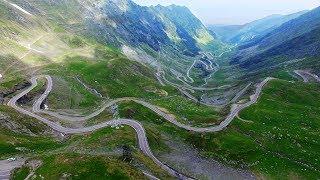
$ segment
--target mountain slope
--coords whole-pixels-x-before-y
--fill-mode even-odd
[[[99,43],[111,45],[122,50],[124,54],[130,58],[152,67],[157,68],[161,67],[172,80],[175,76],[172,71],[182,74],[190,67],[195,60],[201,58],[202,47],[210,44],[215,41],[213,37],[204,25],[186,7],[176,6],[168,6],[146,7],[140,6],[129,0],[66,0],[48,1],[44,0],[38,1],[26,0],[16,1],[11,1],[32,15],[26,19],[32,19],[32,22],[25,21],[22,17],[23,22],[18,21],[9,26],[24,26],[19,32],[29,33],[31,38],[38,39],[37,34],[43,35],[49,32],[76,34],[84,37],[88,39],[93,39]],[[29,49],[19,45],[20,41],[4,36],[2,46],[15,45],[6,48],[3,52],[15,54],[19,57],[23,56]],[[4,29],[4,33],[11,33],[9,29]],[[66,51],[60,49],[51,53]],[[9,13],[14,13],[20,10],[15,9]],[[30,42],[32,40],[27,39],[22,41]],[[4,22],[6,27],[10,23]],[[10,14],[10,17],[14,17],[14,14]],[[38,27],[39,32],[34,31]],[[17,47],[21,48],[18,53]],[[9,19],[4,16],[4,20]],[[2,4],[8,4],[3,1]]]
[[[181,6],[172,5],[167,7],[161,6],[159,5],[151,8],[161,15],[159,16],[164,16],[168,18],[176,26],[178,34],[182,35],[184,31],[199,44],[207,44],[214,40],[213,39],[212,35],[209,33],[207,29],[198,18],[196,18],[188,8]],[[186,38],[182,36],[181,39],[186,39]]]
[[[280,63],[284,61],[297,58],[312,57],[316,57],[320,55],[319,50],[319,39],[320,17],[320,7],[300,16],[286,23],[275,29],[266,35],[247,44],[243,45],[239,47],[239,52],[233,60],[234,63],[239,63],[242,67],[249,68],[254,68],[258,66],[269,66],[278,62],[274,62],[271,60],[277,57],[281,59]]]
[[[196,54],[199,52],[198,43],[208,43],[213,40],[213,38],[204,26],[187,8],[178,6],[160,7],[161,6],[151,7],[146,7],[140,6],[129,0],[109,0],[99,5],[94,5],[94,10],[100,12],[101,17],[97,21],[97,17],[91,17],[87,20],[88,26],[93,35],[106,34],[110,35],[103,37],[107,42],[115,42],[119,45],[125,44],[136,47],[146,44],[154,50],[159,51],[163,46],[176,45],[184,50],[189,50],[192,54]]]
[[[302,11],[300,12],[288,15],[277,15],[279,14],[268,16],[266,17],[241,26],[209,26],[209,27],[212,31],[216,32],[221,36],[222,40],[232,43],[244,43],[265,35],[283,24],[289,21],[298,17],[307,12],[308,11]],[[229,29],[229,31],[225,32],[221,30],[225,28]]]
[[[221,39],[221,40],[226,42],[230,42],[230,38],[234,36],[234,34],[235,34],[242,29],[245,25],[208,25],[208,29],[209,29],[216,34],[217,38]]]

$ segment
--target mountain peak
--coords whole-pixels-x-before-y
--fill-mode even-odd
[[[150,6],[155,8],[158,9],[165,9],[173,11],[173,10],[178,11],[188,11],[189,14],[189,12],[191,13],[190,9],[188,7],[179,5],[173,4],[166,6],[164,6],[159,4],[155,6]]]
[[[122,12],[126,12],[130,10],[130,7],[134,4],[136,4],[130,0],[107,0],[106,4],[111,3],[117,6]]]

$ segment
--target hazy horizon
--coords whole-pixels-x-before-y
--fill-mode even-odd
[[[147,0],[132,0],[141,5],[147,6],[160,4],[163,5],[169,5],[173,4],[186,6],[199,18],[207,25],[212,24],[237,25],[243,24],[259,19],[275,14],[289,14],[305,10],[309,10],[320,6],[320,2],[317,0],[303,0],[305,1],[297,0],[267,0],[269,1],[263,0],[259,1],[249,0],[240,0],[236,1],[230,0],[201,0],[201,2],[193,0],[155,0],[151,1]]]

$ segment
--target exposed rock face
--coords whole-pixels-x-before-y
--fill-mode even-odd
[[[0,104],[3,104],[4,100],[4,94],[2,93],[0,93]]]
[[[109,42],[115,42],[118,44],[125,43],[129,44],[133,46],[137,46],[142,44],[146,44],[155,50],[159,50],[161,44],[165,44],[169,43],[169,38],[166,36],[162,22],[150,11],[148,7],[142,7],[137,5],[130,1],[121,0],[107,0],[104,4],[100,5],[99,11],[101,12],[102,17],[100,21],[95,20],[97,19],[87,21],[89,29],[91,28],[90,32],[98,31],[105,36],[105,40]],[[114,22],[115,26],[105,21],[110,22]]]
[[[15,123],[14,121],[10,120],[10,117],[0,113],[0,125],[5,128],[9,129],[14,132],[17,133],[27,134],[33,136],[35,136],[29,129],[24,126],[20,124]]]
[[[197,54],[200,50],[198,45],[208,43],[212,41],[213,37],[199,19],[196,18],[186,7],[176,6],[170,6],[166,7],[162,6],[148,7],[143,7],[136,4],[129,0],[107,0],[105,3],[95,4],[94,10],[99,12],[99,19],[95,16],[87,19],[88,28],[91,33],[96,36],[99,35],[99,36],[103,35],[105,41],[117,44],[127,44],[133,46],[147,45],[156,51],[160,50],[162,46],[166,46],[170,45],[178,47],[183,51],[187,51],[190,55]]]
[[[17,91],[21,90],[31,85],[30,82],[23,82],[25,83],[21,83],[14,86],[15,87],[9,90],[4,92],[0,92],[0,102],[3,101],[4,98],[16,92]]]

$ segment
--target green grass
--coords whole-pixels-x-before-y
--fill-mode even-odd
[[[214,158],[231,166],[249,169],[261,178],[274,179],[290,179],[294,178],[305,179],[316,179],[320,177],[319,168],[320,170],[318,154],[320,150],[319,139],[319,102],[320,96],[319,92],[320,88],[318,84],[304,84],[300,82],[291,83],[286,81],[277,81],[270,82],[263,91],[262,97],[257,104],[245,110],[240,115],[242,119],[237,119],[225,130],[221,132],[207,134],[187,132],[174,126],[158,117],[151,111],[138,105],[131,104],[127,105],[136,113],[145,115],[141,116],[137,115],[132,116],[146,124],[153,123],[153,128],[157,130],[160,134],[164,133],[176,138],[179,137],[187,143],[195,146],[203,156]],[[124,106],[121,112],[125,113],[128,107]],[[159,139],[160,142],[166,139]],[[133,117],[128,115],[124,117]]]
[[[210,134],[204,136],[198,135],[192,135],[188,139],[200,149],[202,149],[202,153],[210,157],[215,157],[232,165],[239,166],[245,166],[251,169],[259,175],[277,179],[281,178],[288,179],[295,177],[302,177],[312,179],[319,177],[319,157],[318,159],[319,145],[319,104],[318,100],[320,97],[319,93],[320,87],[314,84],[308,85],[300,83],[302,82],[291,83],[284,81],[273,81],[264,89],[262,97],[259,103],[245,110],[241,114],[241,118],[246,121],[238,119],[233,122],[231,126],[225,132]],[[302,165],[307,164],[309,167]]]
[[[54,88],[52,92],[51,94],[50,92],[49,98],[50,106],[55,109],[67,108],[74,109],[81,108],[85,108],[89,107],[93,108],[101,104],[101,98],[95,95],[90,92],[81,84],[73,77],[67,76],[62,79],[66,81],[66,84],[58,84],[61,82],[53,82],[57,84],[54,85],[61,85],[57,87],[59,88]],[[57,76],[58,79],[61,76]],[[56,87],[58,86],[53,86]]]
[[[103,92],[113,98],[122,97],[141,97],[141,90],[145,87],[151,84],[155,84],[154,80],[149,77],[153,77],[148,70],[144,67],[136,63],[129,61],[126,59],[118,59],[113,61],[109,64],[105,62],[90,63],[82,61],[72,62],[68,65],[67,70],[72,73],[80,73],[87,76],[84,77],[85,81],[91,84],[96,85],[96,87],[100,87]]]
[[[30,168],[26,166],[24,166],[16,170],[12,173],[11,179],[14,180],[23,180],[28,176],[30,172]]]
[[[140,152],[137,147],[136,132],[130,127],[125,126],[118,129],[114,128],[106,128],[90,133],[83,135],[76,135],[68,137],[62,141],[57,140],[53,137],[44,135],[43,132],[49,129],[36,120],[19,114],[5,106],[1,106],[0,113],[8,117],[8,121],[13,121],[21,128],[25,126],[38,136],[33,136],[20,132],[14,132],[3,127],[0,128],[0,158],[3,159],[19,155],[26,157],[30,157],[43,160],[43,164],[36,172],[37,177],[40,178],[40,175],[48,179],[57,179],[66,173],[74,179],[90,179],[94,177],[101,179],[109,178],[112,179],[144,179],[142,173],[137,169],[136,165],[143,168],[159,177],[171,178],[166,172],[156,165],[147,157]],[[122,145],[127,145],[133,149],[133,163],[123,162],[118,154],[113,155],[116,149],[121,149]],[[14,173],[15,179],[22,179],[27,173],[26,167],[23,167]],[[147,137],[156,141],[157,138],[153,133]]]
[[[125,126],[123,127],[119,127],[119,129],[111,128],[107,128],[96,131],[82,138],[80,146],[87,149],[91,149],[95,151],[96,151],[100,150],[98,148],[103,151],[111,151],[124,145],[130,146],[131,147],[135,147],[137,143],[136,140],[136,132],[130,127]]]
[[[40,154],[44,152],[56,149],[65,146],[60,142],[55,140],[51,137],[37,137],[26,135],[14,133],[9,131],[2,128],[0,130],[0,158],[6,158],[10,156],[22,155],[31,154]]]
[[[162,152],[170,151],[169,150],[167,146],[161,139],[161,134],[158,130],[154,128],[153,123],[157,124],[162,125],[166,120],[156,115],[157,114],[150,113],[150,111],[143,106],[135,103],[133,102],[129,102],[125,103],[121,103],[119,106],[119,116],[123,118],[135,119],[140,121],[144,123],[144,126],[146,130],[147,134],[148,141],[153,151]]]
[[[123,179],[145,179],[142,172],[135,170],[135,168],[120,160],[116,158],[112,157],[82,155],[72,153],[62,154],[47,156],[42,157],[43,165],[37,169],[35,175],[41,176],[45,179],[58,179],[64,176],[69,179],[106,179],[110,180]]]
[[[196,126],[199,125],[199,126],[208,124],[216,123],[220,122],[221,116],[217,109],[210,107],[202,105],[200,105],[184,97],[177,95],[179,96],[170,96],[170,98],[165,98],[152,100],[154,101],[152,102],[160,107],[167,109],[170,113],[174,114],[180,121],[189,122]]]
[[[68,143],[63,143],[60,141],[56,140],[52,137],[44,135],[45,131],[47,131],[47,127],[37,121],[27,117],[20,115],[11,112],[10,108],[3,108],[1,105],[0,113],[1,113],[6,115],[10,117],[7,121],[13,121],[17,127],[16,131],[21,131],[19,132],[14,132],[4,127],[0,126],[0,158],[6,158],[11,156],[31,154],[39,154],[65,146]],[[24,133],[24,129],[25,129],[31,132],[36,135],[32,136],[28,134]],[[4,113],[3,110],[7,110]]]
[[[268,150],[281,155],[291,160],[306,164],[319,170],[320,168],[318,154],[320,150],[319,134],[320,120],[320,115],[319,111],[320,104],[318,100],[320,97],[319,91],[320,89],[319,85],[315,84],[306,85],[300,83],[302,82],[291,83],[283,81],[274,81],[265,89],[263,97],[259,103],[246,110],[241,113],[241,118],[254,121],[254,123],[247,124],[243,123],[240,124],[242,132],[247,132],[249,136],[253,137],[258,141]]]
[[[86,42],[81,38],[78,36],[74,36],[70,37],[68,36],[64,38],[66,39],[65,40],[66,44],[67,44],[72,48],[78,48],[86,46]]]

